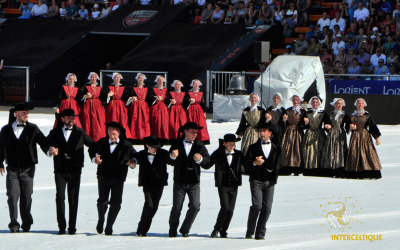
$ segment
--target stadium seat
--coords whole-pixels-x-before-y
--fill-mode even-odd
[[[287,53],[287,49],[273,49],[272,48],[271,53],[273,56],[284,55],[282,54]]]
[[[294,31],[297,33],[305,33],[309,31],[311,29],[308,27],[295,27]]]
[[[294,40],[297,40],[299,38],[285,38],[284,41],[285,44],[292,44]]]
[[[309,17],[310,21],[312,21],[317,22],[321,17],[322,19],[322,15],[310,15]]]

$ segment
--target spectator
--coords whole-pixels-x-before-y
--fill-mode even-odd
[[[375,40],[378,35],[379,35],[379,31],[378,27],[373,27],[372,29],[372,33],[370,37],[372,40]]]
[[[347,57],[345,53],[345,48],[341,48],[343,47],[339,48],[339,52],[336,56],[335,54],[334,60],[335,62],[339,62],[342,65],[347,65],[347,60],[346,62]]]
[[[297,0],[297,3],[298,15],[303,18],[301,18],[301,24],[305,26],[308,24],[308,12],[311,5],[311,0]]]
[[[211,22],[215,24],[219,24],[223,23],[225,15],[224,9],[223,11],[220,6],[217,4],[214,10],[211,18]]]
[[[364,48],[361,48],[359,51],[359,55],[358,53],[357,58],[359,62],[359,63],[363,65],[367,59],[370,60],[370,55],[367,53],[366,53]]]
[[[342,7],[341,18],[342,18],[348,22],[349,23],[351,23],[353,19],[354,12],[353,9],[349,8],[349,4],[346,2],[344,2]]]
[[[240,1],[238,5],[237,16],[236,14],[236,19],[235,23],[240,23],[245,24],[246,19],[248,11],[246,7],[245,6],[244,1]]]
[[[287,51],[287,52],[283,54],[285,55],[296,55],[292,50],[292,46],[291,45],[287,45],[286,47]]]
[[[88,20],[89,18],[89,13],[84,4],[82,4],[81,3],[80,8],[78,12],[78,16],[79,15],[77,19],[81,21]]]
[[[329,13],[330,18],[335,18],[336,16],[336,14],[337,12],[341,13],[341,11],[339,7],[338,8],[338,4],[337,2],[333,2],[332,8]]]
[[[111,12],[111,8],[108,0],[105,0],[104,2],[104,6],[101,11],[101,18],[103,18],[107,17],[110,12]]]
[[[371,54],[379,48],[380,49],[383,51],[384,43],[382,39],[382,36],[380,35],[379,34],[376,38],[376,39],[373,43],[371,50]]]
[[[320,46],[318,42],[317,43],[317,38],[316,36],[312,36],[310,40],[310,42],[307,49],[307,55],[312,56],[317,56],[319,51]]]
[[[182,4],[185,2],[182,0],[171,0],[170,3],[171,6],[176,5]]]
[[[357,59],[358,61],[357,56],[354,49],[350,49],[348,53],[345,53],[346,57],[346,66],[350,66],[352,62],[353,59]]]
[[[366,53],[370,54],[372,49],[372,45],[370,43],[368,38],[366,36],[364,39],[363,37],[361,44],[359,44],[358,51],[361,51],[359,50],[364,49]]]
[[[276,3],[276,1],[274,0],[265,0],[267,1],[263,0],[263,3],[265,1],[266,2],[268,7],[269,7],[272,11],[274,7]]]
[[[381,4],[381,0],[370,0],[370,5],[369,7],[377,10],[378,9],[380,8]]]
[[[292,29],[293,28],[297,25],[297,19],[298,13],[296,9],[295,10],[295,5],[292,1],[289,6],[291,7],[286,11],[286,16],[287,26]]]
[[[329,74],[331,72],[332,68],[330,59],[326,59],[328,60],[323,61],[323,69],[325,74]]]
[[[392,16],[395,21],[396,22],[400,20],[400,2],[397,2],[396,6],[397,8],[393,11]]]
[[[233,3],[230,3],[228,9],[226,13],[225,21],[224,24],[229,24],[233,23],[234,19],[235,21],[236,15],[237,13]]]
[[[123,5],[122,0],[117,0],[117,3],[112,7],[111,11],[115,11],[116,10],[121,6]]]
[[[383,63],[387,62],[386,61],[386,57],[383,53],[382,55],[382,50],[381,48],[377,48],[376,51],[376,53],[371,56],[371,64],[375,67],[379,66],[378,65],[379,60],[383,60]]]
[[[360,19],[364,21],[366,20],[366,19],[370,14],[368,9],[364,7],[363,3],[361,2],[359,2],[358,5],[358,9],[354,11],[354,19],[358,22],[359,18]]]
[[[384,30],[383,37],[385,41],[387,41],[387,37],[390,35],[394,36],[392,35],[395,34],[391,31],[391,27],[388,25],[387,24],[384,28]]]
[[[46,17],[51,18],[56,18],[59,14],[59,6],[57,4],[56,0],[53,0],[51,1],[51,5],[48,9],[48,16]]]
[[[381,29],[384,30],[385,27],[388,26],[391,28],[391,32],[395,32],[396,29],[394,19],[393,19],[391,14],[389,13],[387,13],[385,17],[385,20],[382,22],[380,24]]]
[[[33,4],[28,1],[30,0],[25,0],[20,4],[19,11],[23,14],[17,19],[27,19],[31,18],[31,12],[33,5]]]
[[[60,5],[59,12],[59,16],[61,19],[65,19],[67,16],[66,4],[65,1],[62,1]]]
[[[322,48],[323,54],[322,53],[321,61],[326,62],[324,61],[329,60],[331,62],[333,58],[332,57],[332,56],[329,52],[328,48],[324,47],[326,48]]]
[[[200,21],[201,24],[209,23],[211,20],[211,18],[213,14],[213,7],[212,3],[208,3],[207,6],[208,7],[204,9],[201,16]]]
[[[371,62],[370,59],[366,59],[363,65],[361,70],[361,74],[372,74],[374,69],[374,67]]]
[[[66,19],[69,20],[76,20],[74,19],[78,17],[78,8],[76,4],[75,5],[75,0],[69,0],[69,4],[70,3],[66,8],[67,14]]]
[[[384,64],[384,60],[383,59],[379,59],[378,61],[378,65],[374,68],[374,70],[373,74],[378,75],[386,75],[390,72],[389,71],[388,67]],[[381,79],[383,78],[378,78]]]
[[[256,23],[256,25],[268,24],[268,25],[272,24],[273,13],[273,9],[268,6],[266,1],[263,1],[262,4],[262,6],[259,12],[259,17]]]
[[[387,13],[392,12],[392,8],[390,2],[386,0],[382,0],[382,2],[380,6],[380,9]]]
[[[390,49],[390,54],[387,58],[386,62],[388,63],[386,64],[397,64],[399,62],[399,58],[394,49],[392,49],[391,51]]]
[[[285,17],[285,12],[282,8],[282,6],[281,2],[277,2],[273,11],[273,21],[276,25],[277,24],[285,26],[286,22]],[[285,34],[286,33],[284,29],[283,34]]]
[[[342,31],[340,30],[339,25],[335,25],[333,31],[332,37],[334,41],[336,40],[336,36],[339,35],[341,35],[342,38],[344,36]]]
[[[323,31],[323,27],[328,26],[329,28],[331,24],[331,20],[328,18],[328,14],[327,12],[323,12],[322,15],[322,17],[318,20],[317,25],[318,23],[320,27],[320,31]]]
[[[392,50],[398,49],[398,45],[397,44],[393,39],[392,35],[388,35],[387,37],[387,41],[384,45],[383,47],[384,49],[384,53],[387,55],[389,55]]]
[[[305,39],[305,38],[304,34],[300,33],[299,35],[299,39],[294,43],[294,51],[296,55],[305,55],[307,51],[308,47],[308,43]]]
[[[352,49],[354,52],[358,51],[358,45],[355,41],[355,40],[354,36],[353,38],[348,38],[348,42],[347,40],[345,49],[346,53],[349,53]]]
[[[341,17],[339,12],[336,12],[336,14],[335,18],[330,21],[330,28],[333,32],[334,28],[335,27],[333,26],[338,25],[341,32],[344,32],[346,27],[346,21]]]
[[[99,10],[99,5],[96,3],[95,5],[94,3],[93,10],[91,13],[91,15],[90,19],[93,20],[100,19],[101,17],[101,12]]]
[[[258,17],[258,11],[259,10],[255,9],[254,4],[253,2],[250,2],[248,6],[249,6],[247,16],[247,20],[246,25],[250,26],[254,25]]]
[[[356,43],[359,44],[360,44],[360,43],[364,37],[366,37],[364,28],[362,26],[360,29],[359,27],[359,30],[358,34],[355,38]]]
[[[335,40],[332,44],[333,55],[338,55],[339,53],[339,49],[341,48],[345,49],[345,44],[343,40],[342,42],[342,35],[338,34],[337,36],[336,34],[336,42]]]
[[[327,37],[329,39],[330,35],[331,36],[330,32],[329,27],[324,27],[323,30],[323,32],[318,34],[318,39],[320,44],[323,44],[325,41]]]
[[[310,31],[306,32],[306,40],[309,41],[311,40],[311,37],[315,36],[315,38],[318,34],[318,32],[316,32],[320,29],[317,29],[313,26],[315,25],[311,25],[309,26],[309,30]]]
[[[353,58],[351,65],[349,66],[347,70],[347,74],[360,74],[361,70],[361,67],[360,66],[357,58]]]
[[[357,36],[359,34],[357,29],[357,25],[356,23],[352,23],[351,22],[350,27],[347,32],[346,35],[348,38],[352,38]]]
[[[140,0],[140,4],[143,6],[146,6],[150,4],[151,2],[151,0]]]
[[[354,11],[357,7],[357,0],[344,0],[343,7],[345,2],[350,10],[351,9]]]
[[[335,61],[335,62],[332,68],[330,69],[329,74],[339,74],[341,65],[339,61]]]
[[[389,68],[389,75],[392,77],[389,77],[389,80],[392,81],[400,81],[400,77],[398,73],[397,74],[397,69],[395,64],[391,64]]]
[[[38,3],[34,5],[33,6],[31,12],[32,17],[37,18],[45,18],[47,15],[48,11],[48,7],[43,2],[43,0],[38,0]]]

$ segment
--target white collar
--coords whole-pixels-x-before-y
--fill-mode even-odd
[[[272,110],[276,111],[277,110],[281,108],[282,106],[279,104],[276,106],[273,105],[272,108]]]
[[[250,111],[257,110],[258,110],[258,107],[256,103],[253,107],[252,105],[249,106],[250,110]]]
[[[113,142],[109,139],[108,141],[110,145],[112,143]],[[120,141],[120,139],[119,139],[116,141],[117,145]],[[115,145],[115,144],[114,143],[114,145]]]
[[[359,111],[355,110],[352,114],[353,115],[359,115],[367,112],[365,111],[364,109]]]

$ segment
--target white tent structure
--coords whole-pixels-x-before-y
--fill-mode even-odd
[[[305,93],[315,80],[316,81],[317,91],[324,102],[322,103],[322,107],[324,107],[326,96],[324,73],[319,57],[309,56],[300,56],[285,55],[276,57],[268,67],[254,83],[254,92],[258,94],[262,99],[263,102],[266,107],[272,105],[272,96],[277,92],[281,93],[283,97],[282,100],[281,105],[286,108],[292,106],[290,99],[291,96],[295,94],[303,98]],[[303,100],[308,102],[310,100]]]

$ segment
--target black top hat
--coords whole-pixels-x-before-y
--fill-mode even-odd
[[[72,109],[65,109],[60,113],[60,117],[71,116],[77,116],[79,115],[74,113],[76,112]]]
[[[162,146],[162,145],[158,137],[154,135],[150,135],[149,137],[145,137],[143,138],[144,144],[146,144],[151,147],[154,148],[161,148]]]
[[[241,138],[237,138],[235,134],[225,134],[223,138],[224,139],[219,139],[223,142],[237,142],[241,140]]]
[[[20,104],[16,104],[14,108],[12,110],[13,112],[18,111],[23,111],[32,110],[35,108],[27,103],[22,103]]]
[[[105,123],[106,127],[109,128],[109,127],[116,128],[120,131],[121,136],[125,137],[126,130],[125,129],[120,123],[113,121],[109,123]]]
[[[194,122],[188,122],[183,126],[182,127],[183,130],[194,129],[202,129],[204,128],[199,126]]]
[[[272,132],[274,133],[276,132],[274,126],[270,125],[272,124],[266,123],[263,123],[259,124],[258,128],[261,129],[267,129]]]

